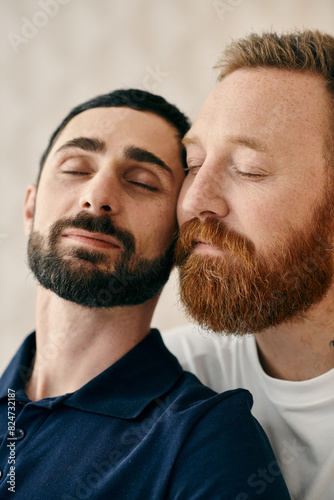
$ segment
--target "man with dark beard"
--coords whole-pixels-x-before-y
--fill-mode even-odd
[[[218,391],[239,387],[248,388],[254,395],[254,413],[268,434],[294,500],[332,500],[334,493],[334,455],[332,442],[334,405],[334,285],[333,281],[334,191],[334,37],[314,31],[306,31],[278,36],[274,33],[254,34],[230,44],[217,66],[220,71],[219,83],[206,100],[193,126],[184,139],[189,171],[181,191],[178,212],[180,236],[176,251],[180,271],[181,297],[187,311],[203,328],[220,334],[216,337],[204,338],[191,331],[176,331],[165,338],[170,349],[177,354],[183,366],[197,374],[202,381]]]
[[[25,224],[29,236],[28,254],[30,267],[38,281],[36,332],[27,338],[2,377],[0,385],[0,499],[15,498],[22,500],[125,499],[255,499],[290,499],[267,437],[251,413],[251,395],[242,389],[218,395],[204,386],[192,375],[183,371],[176,359],[165,347],[158,331],[150,328],[151,318],[160,292],[168,277],[172,264],[173,241],[176,230],[176,201],[184,176],[181,139],[189,127],[186,117],[161,97],[137,90],[121,90],[94,99],[74,109],[55,132],[42,159],[38,185],[29,185],[25,202]],[[258,476],[264,470],[271,480],[259,493]]]

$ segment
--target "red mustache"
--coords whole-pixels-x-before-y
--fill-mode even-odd
[[[197,218],[193,218],[182,225],[179,229],[179,234],[175,250],[175,260],[177,266],[181,266],[187,258],[192,252],[196,245],[199,239],[213,246],[223,250],[227,250],[233,255],[244,257],[247,262],[254,253],[255,249],[254,244],[246,237],[235,231],[226,227],[220,220],[207,218],[203,221]]]

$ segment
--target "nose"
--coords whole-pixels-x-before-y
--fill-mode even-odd
[[[229,212],[229,207],[225,195],[224,182],[221,176],[221,171],[218,176],[217,170],[212,166],[204,164],[195,175],[190,171],[185,180],[181,190],[178,206],[178,218],[180,224],[194,217],[204,220],[208,217],[220,219],[226,217]]]
[[[98,214],[109,211],[112,216],[118,213],[120,208],[119,199],[120,187],[118,186],[118,182],[114,175],[111,174],[107,175],[100,172],[87,182],[87,183],[79,201],[80,209],[86,210]]]

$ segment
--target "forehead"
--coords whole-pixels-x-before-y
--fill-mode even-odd
[[[200,130],[200,135],[209,137],[213,129],[223,135],[225,130],[232,134],[248,134],[252,128],[254,134],[266,140],[282,137],[292,137],[294,141],[303,139],[318,141],[323,142],[324,128],[328,126],[328,97],[325,88],[325,82],[320,76],[305,72],[290,71],[279,69],[256,68],[254,69],[240,69],[225,77],[214,89],[205,102],[192,129],[193,134]],[[203,125],[209,121],[215,125],[205,132]]]
[[[85,111],[75,116],[66,126],[60,134],[52,148],[50,155],[67,141],[76,137],[85,137],[96,138],[102,140],[106,143],[107,151],[109,148],[122,150],[125,145],[134,144],[139,147],[144,148],[161,155],[165,160],[175,161],[175,155],[180,156],[180,140],[177,130],[163,118],[151,112],[139,111],[124,107],[108,107],[104,108],[93,108]]]

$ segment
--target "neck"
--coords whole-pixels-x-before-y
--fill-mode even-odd
[[[265,372],[272,377],[285,380],[298,381],[307,380],[318,376],[334,368],[334,349],[333,345],[334,337],[334,289],[331,289],[321,303],[313,307],[300,318],[275,328],[269,329],[263,333],[255,335],[260,361]]]
[[[48,397],[53,397],[75,391],[84,385],[122,357],[145,337],[149,333],[151,320],[157,301],[158,297],[137,306],[118,307],[107,309],[93,309],[85,308],[59,298],[54,293],[39,287],[37,295],[36,324],[36,356],[32,375],[26,387],[26,393],[32,401]]]

